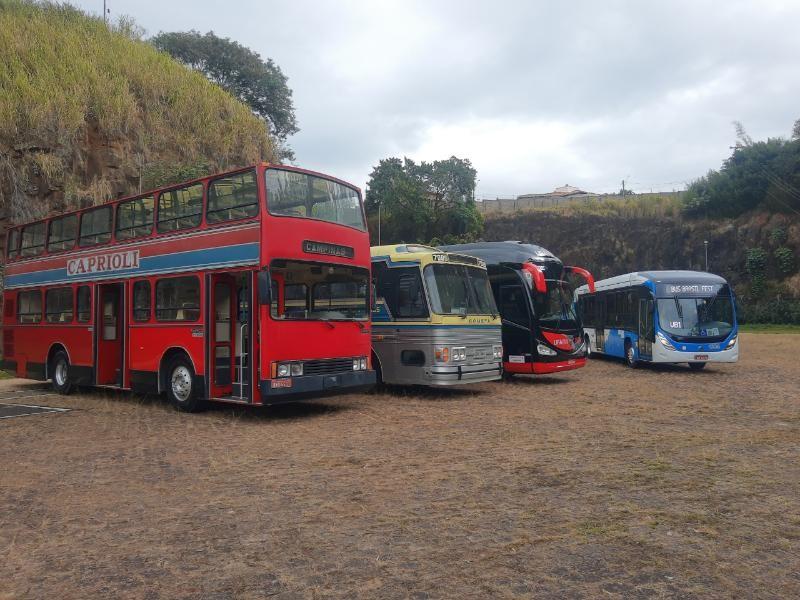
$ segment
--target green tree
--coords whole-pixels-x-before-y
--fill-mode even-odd
[[[193,30],[186,32],[161,32],[150,40],[153,45],[187,66],[202,73],[209,79],[249,106],[253,112],[265,121],[269,131],[278,142],[280,158],[291,159],[295,157],[286,143],[287,137],[299,131],[296,120],[291,90],[288,85],[288,80],[279,67],[270,59],[263,60],[260,55],[228,38],[221,38],[210,32],[203,35]]]
[[[747,211],[759,208],[783,212],[800,212],[800,139],[771,138],[765,141],[754,142],[747,134],[741,125],[737,123],[737,142],[732,154],[723,164],[719,171],[713,170],[690,185],[684,200],[684,210],[688,213],[697,215],[735,217]]]
[[[401,159],[393,157],[381,160],[371,173],[366,198],[366,209],[373,222],[381,205],[381,241],[427,243],[435,238],[447,242],[475,239],[482,232],[483,222],[474,201],[474,191],[477,173],[468,160],[454,157],[444,160],[417,163],[407,158]]]

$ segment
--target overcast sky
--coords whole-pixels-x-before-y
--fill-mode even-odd
[[[788,135],[800,112],[800,34],[800,2],[752,1],[621,2],[504,0],[489,2],[422,0],[305,1],[107,0],[113,17],[129,14],[152,36],[160,31],[213,30],[275,60],[289,78],[301,132],[290,139],[298,165],[335,175],[363,187],[379,159],[395,155],[430,161],[454,155],[471,160],[478,171],[478,197],[548,191],[566,183],[597,192],[618,191],[623,177],[634,191],[671,190],[721,164],[736,138],[731,121],[740,120],[754,139]],[[74,2],[89,12],[102,13],[102,0]]]

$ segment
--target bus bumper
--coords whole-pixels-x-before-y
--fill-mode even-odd
[[[494,362],[468,365],[436,366],[425,367],[426,382],[420,382],[428,385],[441,386],[465,384],[497,380],[502,376],[501,364],[498,360]]]
[[[504,362],[504,368],[508,373],[523,374],[549,374],[572,370],[584,367],[586,363],[586,357],[582,357],[550,362],[539,362],[517,363]]]
[[[373,386],[376,382],[376,374],[373,370],[321,375],[313,375],[266,380],[260,380],[260,389],[263,404],[271,404],[290,401],[304,397],[320,395],[341,391],[349,392]]]
[[[734,363],[738,361],[739,353],[739,340],[732,349],[724,350],[710,351],[704,350],[690,351],[670,350],[660,347],[660,343],[653,344],[653,362],[664,363],[716,362],[721,363]]]

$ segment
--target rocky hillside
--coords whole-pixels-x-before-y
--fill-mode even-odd
[[[65,5],[17,0],[0,0],[0,227],[77,206],[90,204],[165,182],[177,172],[208,171],[274,158],[274,148],[263,124],[247,107],[197,73],[189,70],[140,39],[136,25],[124,21],[112,26]]]
[[[704,269],[704,240],[708,241],[709,270],[722,275],[731,282],[752,319],[782,321],[800,319],[800,275],[797,271],[800,253],[800,218],[779,214],[753,213],[734,219],[704,220],[689,220],[676,215],[649,216],[600,215],[577,211],[541,211],[537,210],[509,215],[486,216],[484,239],[520,240],[534,242],[548,248],[567,263],[587,267],[598,278],[644,269]],[[786,315],[755,317],[754,311],[785,311]]]

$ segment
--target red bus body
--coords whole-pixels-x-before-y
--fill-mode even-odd
[[[109,242],[81,248],[77,243],[57,251],[47,251],[49,240],[44,239],[42,251],[24,257],[25,235],[21,226],[9,231],[3,309],[3,368],[19,377],[42,380],[53,377],[53,358],[60,352],[67,354],[71,384],[105,386],[148,393],[166,391],[169,365],[181,356],[192,364],[194,392],[204,398],[260,405],[292,400],[307,395],[371,385],[376,378],[368,362],[371,353],[368,293],[364,318],[286,319],[283,278],[313,273],[316,283],[306,285],[309,316],[317,299],[312,291],[334,277],[369,277],[370,251],[367,229],[309,217],[269,213],[266,171],[284,171],[287,178],[306,176],[311,181],[343,186],[357,198],[363,220],[360,191],[339,180],[301,169],[262,164],[175,185],[76,212],[78,227],[74,236],[82,241],[84,213],[111,205],[113,218]],[[153,196],[150,232],[132,240],[118,239],[119,204]],[[160,232],[161,205],[193,189],[198,203],[202,185],[202,213],[164,221],[182,223],[190,217],[199,221],[195,226]],[[231,190],[240,175],[259,202],[213,211],[225,216],[210,218],[209,189]],[[49,293],[63,298],[59,312],[51,312]],[[280,364],[293,362],[290,376],[280,376]],[[52,236],[50,223],[64,215],[45,220],[44,232]],[[178,201],[169,207],[188,210]],[[293,268],[285,277],[278,272],[285,268]],[[39,293],[39,318],[34,314]]]

